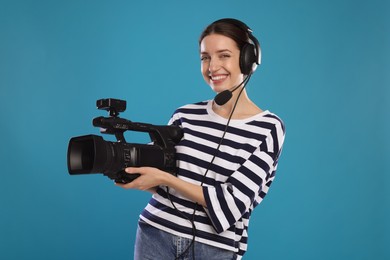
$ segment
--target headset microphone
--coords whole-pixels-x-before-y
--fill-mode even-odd
[[[251,74],[247,75],[244,80],[236,87],[232,90],[225,90],[219,93],[215,96],[214,100],[217,105],[221,106],[227,103],[232,97],[233,96],[232,93],[240,87],[240,86],[249,81]],[[245,88],[245,85],[244,86]]]
[[[225,90],[219,93],[215,96],[214,100],[217,105],[221,106],[225,104],[232,98],[232,93],[239,87],[237,87],[232,90],[233,91],[227,90]]]

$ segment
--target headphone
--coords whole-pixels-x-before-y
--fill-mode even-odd
[[[213,22],[213,24],[218,23],[228,23],[233,25],[237,27],[246,32],[250,41],[246,43],[241,47],[240,52],[239,64],[241,72],[245,75],[250,75],[256,70],[257,66],[261,64],[261,50],[259,42],[256,38],[252,33],[253,32],[251,28],[241,21],[236,19],[230,18],[224,18]]]

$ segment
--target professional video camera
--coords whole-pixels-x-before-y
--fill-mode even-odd
[[[133,122],[119,117],[119,113],[125,111],[126,107],[126,101],[111,98],[97,100],[96,104],[98,109],[109,111],[109,117],[97,117],[93,119],[93,125],[101,128],[100,133],[116,135],[117,142],[111,142],[103,140],[102,136],[93,135],[89,135],[74,137],[70,139],[68,148],[67,157],[68,170],[71,175],[80,174],[101,173],[118,183],[129,183],[139,176],[139,174],[128,174],[123,170],[127,167],[133,167],[148,166],[158,168],[174,174],[176,166],[175,154],[175,150],[174,146],[180,141],[183,135],[182,129],[177,126],[169,125],[159,126],[150,124]],[[135,144],[126,142],[123,133],[128,130],[143,132],[148,132],[153,144]]]

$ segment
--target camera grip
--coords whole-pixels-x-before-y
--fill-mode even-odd
[[[124,171],[126,170],[122,170],[118,172],[114,181],[117,183],[124,184],[132,182],[134,180],[140,176],[140,174],[129,174]]]

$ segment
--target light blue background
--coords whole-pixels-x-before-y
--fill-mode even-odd
[[[67,145],[69,137],[100,132],[90,124],[93,117],[106,114],[95,109],[95,99],[113,97],[128,100],[128,109],[122,116],[132,120],[164,125],[177,106],[212,98],[214,94],[201,78],[197,41],[199,34],[206,25],[219,18],[230,17],[241,19],[250,25],[261,42],[263,51],[263,64],[255,73],[248,87],[249,96],[263,109],[269,109],[283,118],[287,127],[287,137],[277,176],[268,196],[255,211],[250,227],[249,250],[245,259],[390,259],[389,242],[389,151],[390,23],[390,1],[332,0],[328,1],[290,0],[260,1],[42,1],[2,0],[0,6],[0,112],[1,124],[0,147],[0,259],[132,259],[134,237],[138,215],[147,202],[150,195],[139,191],[126,191],[116,187],[102,175],[68,176],[66,164]],[[126,134],[129,142],[148,142],[147,136],[134,132]]]

